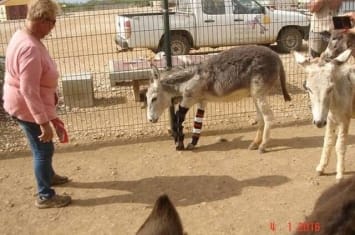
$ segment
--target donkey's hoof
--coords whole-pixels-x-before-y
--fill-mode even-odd
[[[195,148],[195,147],[196,146],[191,143],[189,143],[186,148],[187,150],[191,150]]]
[[[317,164],[316,171],[318,176],[320,176],[324,174],[324,169],[325,167],[320,164],[318,166]]]
[[[336,183],[339,183],[343,181],[343,177],[339,178],[336,178]]]
[[[343,179],[343,174],[342,173],[340,174],[336,174],[336,183],[338,183],[342,181]]]
[[[176,150],[178,151],[182,151],[185,150],[184,146],[176,146]]]
[[[267,152],[267,150],[263,147],[259,147],[258,150],[259,154],[262,154]]]
[[[181,151],[185,149],[184,146],[184,144],[182,143],[178,143],[177,147],[176,145],[176,150],[179,151]]]
[[[258,149],[258,145],[256,143],[252,142],[249,146],[248,149],[251,150],[257,150]]]

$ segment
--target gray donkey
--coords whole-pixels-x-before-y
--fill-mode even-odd
[[[337,30],[333,30],[326,49],[322,54],[321,56],[322,60],[329,61],[335,58],[343,52],[348,49],[352,49],[353,51],[352,55],[355,56],[355,35],[350,33],[345,33],[341,31]]]
[[[173,115],[173,134],[177,150],[184,150],[184,144],[183,123],[188,110],[193,104],[198,104],[198,109],[195,117],[192,140],[187,149],[193,149],[196,145],[200,136],[205,107],[207,101],[236,101],[236,99],[251,96],[256,106],[259,127],[255,138],[248,149],[258,149],[260,153],[266,152],[266,145],[270,137],[271,122],[273,118],[273,114],[270,108],[266,97],[278,81],[280,82],[283,95],[286,102],[291,100],[286,88],[285,73],[283,65],[281,60],[277,53],[266,47],[260,46],[244,46],[226,50],[204,61],[200,64],[183,68],[177,68],[162,74],[154,67],[152,72],[153,76],[151,83],[147,91],[147,117],[150,122],[155,123],[166,108],[167,109],[171,104],[171,100],[175,97],[182,97],[178,110]]]
[[[187,235],[187,233],[184,233],[183,226],[179,215],[175,207],[166,194],[162,194],[164,195],[159,196],[155,203],[151,213],[143,224],[139,229],[136,235]]]
[[[334,146],[336,151],[337,158],[336,175],[336,180],[339,181],[343,178],[344,166],[344,159],[346,151],[346,140],[348,136],[348,132],[351,118],[355,117],[354,100],[355,68],[350,64],[346,63],[350,57],[352,50],[348,49],[328,61],[321,58],[310,60],[298,52],[294,52],[295,60],[304,67],[307,76],[304,87],[309,94],[312,109],[313,123],[319,128],[326,126],[323,148],[320,162],[315,170],[321,175],[328,163],[329,157]],[[336,140],[336,131],[338,128],[338,136]]]

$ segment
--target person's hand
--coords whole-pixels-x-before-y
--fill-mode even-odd
[[[328,2],[329,8],[331,9],[335,9],[335,10],[339,8],[342,2],[342,0],[331,0],[329,1]]]
[[[352,27],[352,28],[344,30],[344,34],[345,33],[355,34],[355,27]]]
[[[344,15],[349,16],[353,24],[355,23],[355,12],[349,12]],[[344,30],[344,34],[345,33],[355,34],[355,27],[352,27],[352,28]]]
[[[325,0],[311,0],[308,4],[308,8],[311,13],[318,12],[319,12],[321,8],[322,8],[325,3]]]
[[[350,16],[351,19],[354,23],[355,19],[355,12],[349,12],[344,15]]]
[[[50,142],[52,140],[53,136],[53,131],[51,126],[49,122],[45,122],[47,123],[40,124],[41,134],[42,135],[38,136],[41,142],[45,142],[43,143]]]

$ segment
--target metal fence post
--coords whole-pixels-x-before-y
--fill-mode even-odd
[[[3,89],[5,77],[5,56],[0,56],[0,119],[1,117],[1,116],[5,115],[5,112],[3,108],[3,102],[2,98],[3,94]]]
[[[172,68],[171,46],[170,35],[170,30],[169,13],[168,0],[163,0],[164,2],[164,7],[163,11],[164,15],[164,36],[165,34],[164,41],[164,47],[166,62],[166,69],[169,70]],[[172,103],[169,110],[170,110],[169,114],[170,124],[170,128],[174,136],[174,132],[175,112],[175,108],[173,102]]]
[[[2,104],[2,98],[3,86],[4,82],[5,70],[5,58],[4,56],[0,56],[0,104]]]
[[[171,44],[170,39],[171,41],[170,30],[169,13],[168,0],[163,0],[164,2],[164,7],[163,11],[164,15],[164,36],[165,34],[164,41],[164,48],[166,59],[166,64],[167,70],[170,70],[172,67],[171,48]]]

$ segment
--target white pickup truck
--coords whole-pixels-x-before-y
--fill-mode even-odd
[[[308,38],[310,20],[308,16],[296,11],[290,11],[276,10],[263,6],[255,0],[177,0],[175,11],[169,12],[169,16],[171,36],[171,49],[173,55],[188,54],[191,48],[197,49],[201,47],[210,47],[214,48],[224,46],[230,46],[246,44],[261,44],[266,45],[276,43],[280,52],[288,52],[292,50],[298,50],[302,45],[302,40]],[[124,50],[136,48],[148,48],[156,52],[162,50],[164,39],[164,16],[161,11],[156,13],[126,14],[116,16],[116,33],[115,42],[120,48]]]

